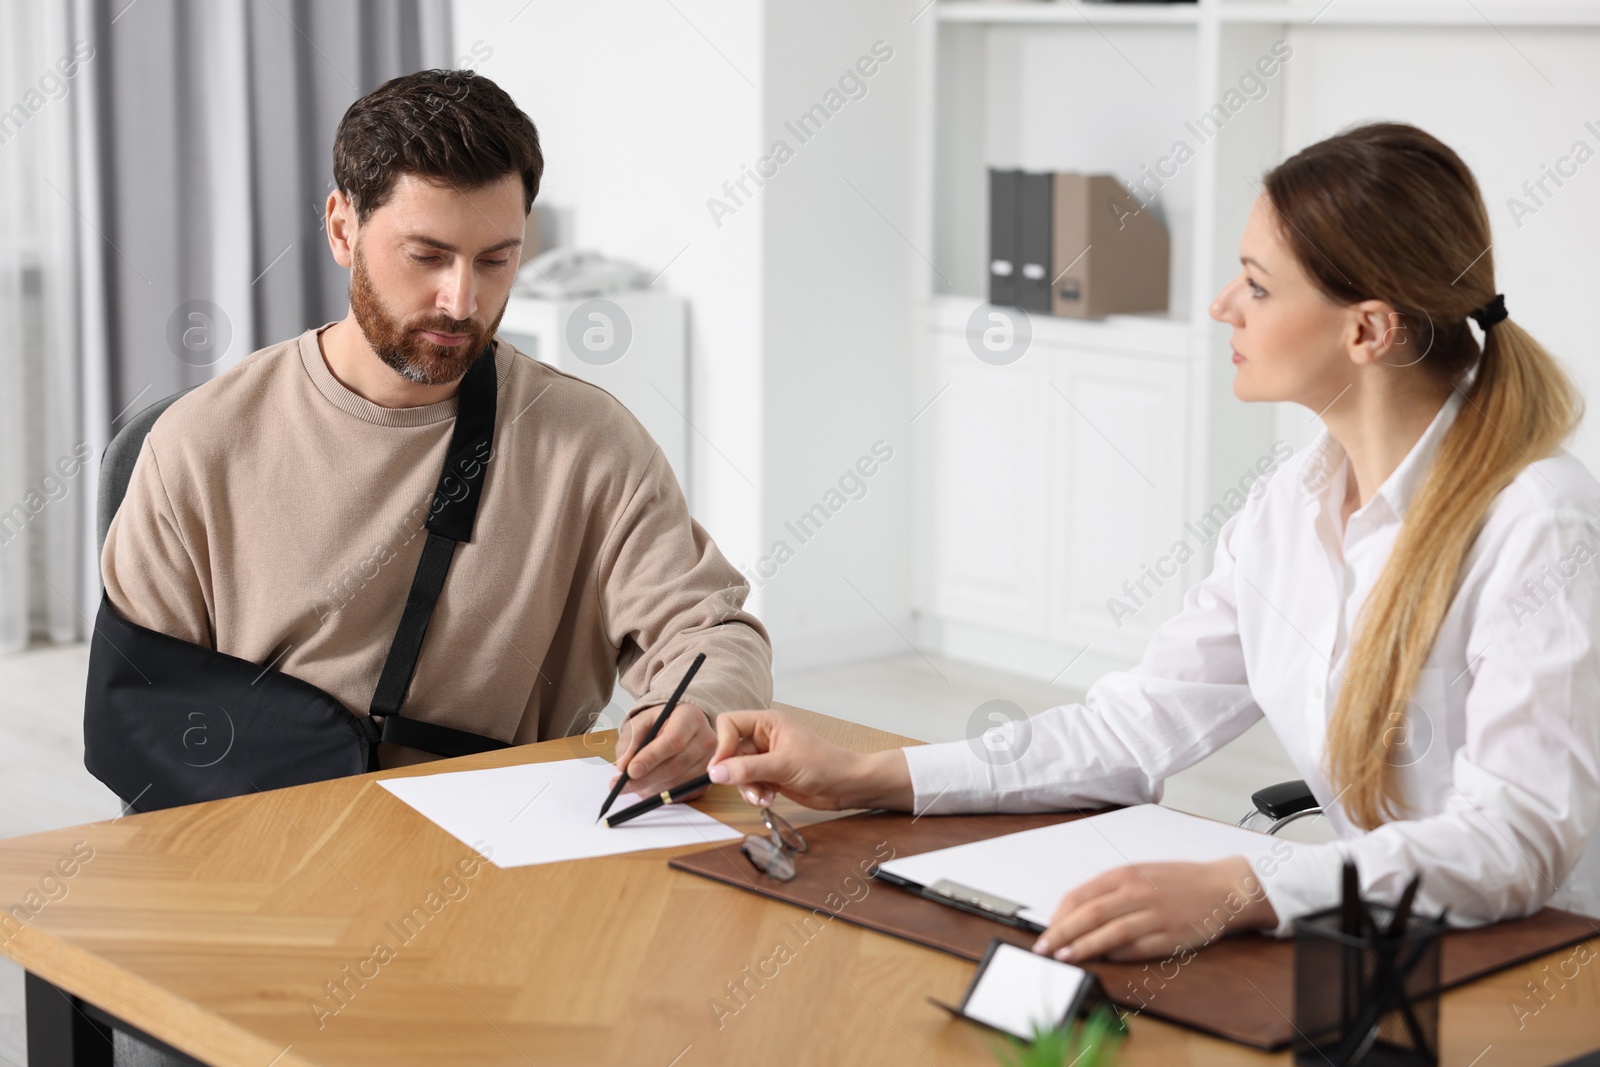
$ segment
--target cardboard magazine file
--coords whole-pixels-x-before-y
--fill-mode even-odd
[[[1054,177],[1051,311],[1054,315],[1099,319],[1110,314],[1168,312],[1170,243],[1167,231],[1147,206],[1142,205],[1110,174],[1055,173]]]

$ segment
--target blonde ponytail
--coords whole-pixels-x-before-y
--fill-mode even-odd
[[[1342,687],[1328,730],[1328,769],[1350,821],[1368,830],[1403,814],[1392,772],[1396,743],[1407,735],[1399,728],[1411,714],[1409,699],[1453,597],[1458,574],[1492,501],[1526,465],[1557,450],[1581,417],[1581,400],[1552,356],[1509,318],[1487,329],[1483,353],[1457,416],[1441,443],[1432,469],[1409,508],[1391,554],[1362,611]]]

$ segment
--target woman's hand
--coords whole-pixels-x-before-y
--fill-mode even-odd
[[[1277,926],[1278,918],[1248,861],[1241,855],[1207,863],[1150,863],[1118,868],[1101,874],[1067,893],[1059,902],[1048,928],[1034,946],[1034,951],[1065,961],[1079,961],[1101,956],[1120,961],[1164,956],[1203,945],[1226,933]]]
[[[752,804],[770,804],[775,792],[808,807],[826,810],[863,807],[911,808],[912,788],[905,759],[898,749],[863,755],[833,745],[776,710],[726,712],[717,717],[717,744],[709,765],[709,774],[713,783],[737,785]]]

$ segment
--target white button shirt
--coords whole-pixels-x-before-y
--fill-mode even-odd
[[[1340,837],[1323,845],[1300,845],[1261,880],[1286,936],[1295,917],[1338,903],[1342,858],[1356,861],[1365,895],[1393,902],[1413,872],[1422,874],[1417,910],[1434,913],[1448,904],[1453,924],[1472,925],[1533,913],[1546,903],[1600,916],[1600,752],[1600,483],[1565,451],[1530,465],[1495,499],[1459,573],[1457,590],[1414,691],[1392,761],[1406,808],[1404,816],[1366,833],[1350,823],[1322,768],[1326,731],[1347,666],[1352,624],[1387,559],[1405,514],[1464,399],[1454,391],[1409,454],[1341,533],[1339,517],[1351,468],[1341,446],[1328,433],[1262,480],[1218,535],[1213,572],[1185,595],[1181,611],[1157,629],[1138,667],[1102,677],[1082,703],[1050,708],[1004,738],[982,738],[906,749],[918,812],[1035,811],[1159,801],[1164,779],[1218,749],[1265,715]],[[1240,781],[1241,809],[1251,792],[1271,782]]]

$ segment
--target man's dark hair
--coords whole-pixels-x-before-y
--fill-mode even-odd
[[[394,78],[352,104],[341,119],[332,148],[335,183],[351,201],[362,222],[387,201],[400,174],[409,174],[471,192],[511,174],[519,174],[523,183],[525,213],[530,210],[541,181],[543,162],[536,127],[506,92],[488,78],[467,70],[430,69]]]

